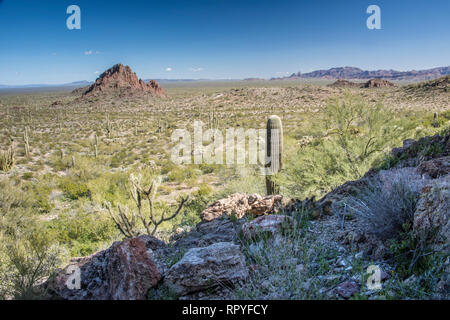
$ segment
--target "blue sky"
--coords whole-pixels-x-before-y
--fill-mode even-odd
[[[305,1],[203,0],[178,1],[174,0],[119,1],[49,0],[0,0],[0,84],[62,83],[83,80],[94,80],[99,73],[118,62],[129,65],[142,78],[209,78],[214,79],[281,76],[299,71],[304,72],[338,66],[354,66],[369,70],[384,69],[410,70],[450,65],[450,0],[388,0]],[[77,4],[81,9],[81,30],[68,30],[66,26],[67,6]],[[367,17],[366,8],[374,3],[381,8],[381,30],[369,30],[366,26]]]

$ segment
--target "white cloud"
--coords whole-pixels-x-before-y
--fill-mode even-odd
[[[84,52],[85,55],[100,54],[100,51],[95,51],[89,50]]]
[[[201,67],[196,68],[192,67],[188,69],[191,71],[196,72],[202,71],[205,70]]]
[[[96,75],[100,73],[99,71],[95,71],[94,74],[96,74]]]
[[[172,67],[167,67],[166,70],[168,72],[172,71]]]

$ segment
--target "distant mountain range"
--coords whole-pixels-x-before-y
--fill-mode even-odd
[[[352,80],[360,79],[364,80],[373,79],[419,81],[431,80],[448,75],[450,75],[450,66],[421,70],[402,71],[390,70],[383,70],[383,69],[371,71],[363,70],[359,68],[346,66],[347,67],[337,67],[325,70],[318,70],[306,73],[297,72],[285,77],[273,78],[269,80],[284,80],[307,79],[347,79]],[[46,88],[78,88],[91,85],[95,82],[84,80],[61,84],[39,84],[17,85],[4,85],[0,84],[0,89],[23,89]],[[202,81],[238,81],[243,79],[182,79],[154,79],[159,83],[193,82]],[[247,78],[243,81],[250,81],[265,80],[261,78]],[[143,82],[149,82],[148,78]]]
[[[69,83],[59,84],[36,84],[16,85],[4,85],[0,84],[0,89],[23,89],[32,88],[61,87],[81,87],[89,85],[93,83],[88,81],[82,80],[84,81],[78,81]]]
[[[85,80],[81,81],[77,81],[69,83],[59,84],[37,84],[15,85],[4,85],[0,84],[0,90],[5,89],[3,90],[14,89],[36,89],[55,88],[59,88],[61,89],[68,88],[72,89],[84,87],[94,84],[94,81],[88,81]],[[166,83],[189,82],[212,81],[239,81],[239,79],[234,80],[232,79],[215,80],[207,79],[153,79],[159,83]],[[152,80],[149,79],[142,80],[147,83]]]
[[[317,79],[369,79],[376,78],[390,80],[408,80],[419,81],[435,79],[450,74],[450,66],[433,68],[424,70],[399,71],[393,70],[383,70],[367,71],[359,68],[346,66],[348,67],[338,67],[325,70],[317,70],[312,72],[306,73],[297,72],[290,75],[290,76],[278,78],[271,78],[271,80],[300,79],[316,78]]]

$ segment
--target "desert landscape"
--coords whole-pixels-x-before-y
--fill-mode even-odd
[[[49,91],[0,92],[0,166],[1,200],[1,295],[6,298],[88,299],[448,299],[449,128],[450,108],[449,76],[415,83],[392,82],[378,78],[366,80],[292,79],[160,83],[140,80],[128,65],[116,64],[100,75],[94,83],[81,88]],[[193,121],[202,121],[204,128],[222,130],[230,127],[264,129],[272,114],[279,117],[283,131],[282,168],[272,177],[261,175],[258,165],[196,164],[175,165],[171,160],[172,134],[177,127],[193,131]],[[71,266],[78,266],[81,274],[80,288],[73,290],[67,287]],[[382,288],[368,288],[369,266],[378,268]],[[277,188],[268,190],[267,179]]]
[[[450,43],[449,34],[450,4],[449,0],[345,1],[291,1],[148,0],[110,1],[103,0],[51,1],[0,0],[0,247],[0,303],[15,315],[21,311],[42,310],[59,318],[69,314],[131,316],[140,306],[150,318],[160,313],[167,318],[282,318],[282,313],[304,315],[307,309],[320,318],[325,312],[363,317],[353,306],[370,300],[363,312],[385,316],[387,309],[377,305],[394,304],[412,314],[427,299],[430,311],[450,300]],[[17,306],[31,300],[40,300],[29,308]]]

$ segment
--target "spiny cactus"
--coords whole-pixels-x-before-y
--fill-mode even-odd
[[[208,116],[208,128],[211,129],[217,129],[219,125],[219,121],[216,115],[215,108],[212,108],[209,113]]]
[[[119,206],[117,213],[113,210],[112,205],[108,202],[104,202],[104,206],[109,213],[112,219],[120,231],[125,237],[131,238],[142,234],[141,230],[139,230],[139,222],[145,228],[147,235],[154,235],[161,223],[174,219],[181,211],[181,210],[188,200],[188,197],[182,197],[178,204],[177,210],[172,210],[169,216],[166,216],[168,210],[164,208],[158,218],[156,218],[156,213],[154,209],[154,205],[158,187],[161,183],[160,179],[154,180],[148,188],[143,186],[141,183],[141,176],[135,176],[131,175],[129,180],[130,186],[130,194],[135,203],[137,210],[128,212],[127,208]],[[148,202],[148,213],[144,213],[144,202]]]
[[[25,130],[23,135],[24,143],[25,156],[28,157],[29,157],[30,151],[29,142],[28,127],[25,127]]]
[[[15,164],[15,151],[13,146],[9,146],[8,150],[0,152],[0,170],[4,172],[10,171],[14,166]]]
[[[111,137],[112,129],[112,125],[110,119],[109,114],[106,114],[106,126],[105,124],[107,136],[109,138]]]
[[[273,115],[269,117],[267,122],[266,133],[266,190],[268,195],[275,194],[279,192],[279,188],[271,178],[272,175],[278,172],[282,169],[283,138],[283,131],[281,119],[277,115]]]
[[[168,124],[167,121],[163,120],[159,117],[158,116],[157,123],[157,128],[156,133],[162,133],[168,128]]]
[[[94,137],[93,145],[95,158],[99,157],[98,156],[98,137],[96,133],[95,132]]]

